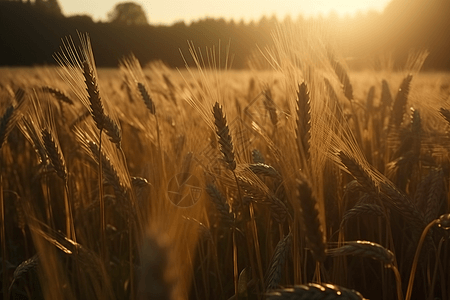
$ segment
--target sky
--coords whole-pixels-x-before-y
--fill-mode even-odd
[[[143,7],[147,14],[147,18],[152,25],[169,25],[179,21],[185,21],[186,23],[207,17],[231,19],[238,21],[243,20],[247,22],[251,20],[257,21],[264,15],[269,16],[276,15],[278,19],[282,20],[286,15],[290,15],[294,19],[300,14],[307,17],[322,14],[324,17],[334,10],[339,16],[352,15],[359,11],[376,10],[381,12],[390,0],[182,0],[154,0],[152,1],[133,1]],[[119,1],[111,0],[58,0],[63,12],[67,16],[81,14],[88,14],[96,21],[107,21],[107,15],[114,7],[116,3],[130,1],[128,0]]]

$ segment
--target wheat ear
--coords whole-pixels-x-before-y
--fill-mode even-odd
[[[444,108],[440,108],[439,112],[446,121],[449,125],[450,123],[450,110]]]
[[[354,97],[353,96],[353,88],[349,77],[347,72],[340,62],[335,59],[332,57],[330,57],[330,61],[333,68],[338,78],[341,83],[343,91],[345,96],[348,100],[353,101]]]
[[[266,278],[267,278],[266,290],[271,290],[277,288],[279,285],[281,278],[284,264],[292,242],[292,235],[290,232],[286,237],[278,242],[273,254]]]
[[[261,163],[264,164],[265,162],[264,156],[262,154],[258,149],[253,149],[252,152],[252,159],[255,164]]]
[[[62,91],[56,88],[53,88],[48,86],[44,86],[43,89],[43,91],[47,92],[54,96],[56,100],[72,105],[74,105],[74,103],[70,97],[68,96]]]
[[[218,142],[220,146],[220,150],[223,155],[223,159],[228,169],[232,171],[235,179],[238,190],[239,198],[242,206],[242,201],[243,201],[238,180],[234,171],[236,168],[236,163],[234,155],[234,150],[229,128],[227,122],[225,114],[223,112],[222,106],[216,101],[213,109],[214,125],[215,123],[216,134],[218,138]],[[237,295],[239,291],[238,264],[238,252],[236,238],[236,228],[233,227],[232,235],[233,241],[233,264],[234,284],[235,294]]]
[[[223,155],[223,159],[227,166],[230,170],[234,171],[236,167],[236,163],[234,155],[234,150],[229,128],[228,126],[226,117],[223,112],[222,106],[217,102],[216,102],[213,108],[214,124],[215,122],[216,132],[220,146],[220,150]]]
[[[400,126],[403,120],[403,117],[406,111],[406,107],[410,88],[410,84],[412,80],[413,76],[409,73],[403,80],[400,86],[394,101],[393,104],[390,123],[393,126],[397,128]]]
[[[310,283],[306,285],[300,285],[288,288],[282,289],[269,293],[267,299],[270,300],[336,300],[343,299],[360,300],[364,300],[364,297],[358,292],[354,290],[347,289],[336,285],[326,284],[321,285],[317,284]]]
[[[86,89],[89,95],[90,111],[93,118],[98,129],[101,131],[105,128],[104,122],[104,115],[105,117],[104,107],[101,99],[99,90],[97,80],[92,69],[86,60],[83,64],[83,75],[85,79]]]
[[[221,219],[225,224],[230,225],[234,223],[234,218],[231,212],[230,213],[230,208],[227,202],[225,197],[218,189],[214,183],[210,183],[208,184],[207,185],[206,190],[211,199],[211,200],[216,208],[220,214]]]
[[[62,153],[58,144],[56,143],[52,133],[47,129],[42,129],[41,134],[42,134],[42,138],[47,155],[50,161],[53,168],[58,176],[65,181],[67,178],[67,170],[63,154]]]
[[[1,149],[11,131],[20,117],[19,110],[24,106],[25,100],[25,93],[23,89],[18,89],[15,94],[16,105],[9,105],[5,112],[1,118],[0,123],[0,149]]]
[[[309,146],[311,135],[311,111],[310,94],[308,90],[307,86],[305,82],[299,85],[297,95],[296,127],[295,129],[297,145],[299,151],[307,161],[309,159],[310,153],[309,154],[310,144]]]
[[[86,60],[83,64],[83,74],[85,81],[86,86],[86,90],[88,93],[90,112],[98,129],[101,133],[104,130],[112,142],[119,148],[122,140],[121,131],[119,125],[110,117],[106,115],[103,103],[101,98],[100,93],[98,86],[98,82],[93,69]]]
[[[390,107],[391,106],[393,101],[389,86],[388,82],[387,81],[383,79],[382,82],[382,88],[380,101],[382,106],[386,108]]]
[[[269,165],[262,163],[254,163],[256,164],[251,164],[250,163],[249,168],[254,174],[259,175],[270,177],[272,178],[281,180],[281,176],[279,172],[276,169]]]
[[[386,265],[391,265],[394,263],[395,257],[391,251],[376,243],[365,241],[352,241],[344,243],[346,244],[338,248],[330,249],[327,250],[327,254],[332,256],[353,255],[371,258],[382,262]]]
[[[364,214],[376,216],[381,217],[385,217],[385,213],[382,207],[376,204],[365,203],[356,205],[351,209],[345,212],[345,213],[342,219],[341,226],[346,223],[349,219]]]
[[[147,108],[152,115],[155,115],[156,113],[156,108],[154,102],[150,96],[144,84],[143,84],[139,82],[137,85],[138,89],[145,104]]]
[[[98,164],[99,162],[98,158],[101,157],[102,170],[106,181],[111,184],[117,197],[122,200],[125,200],[127,196],[127,189],[122,182],[120,178],[119,173],[111,161],[105,153],[100,149],[99,145],[92,141],[88,140],[87,139],[86,143],[89,150],[92,154],[92,157]]]
[[[16,293],[18,294],[23,292],[27,289],[36,289],[40,288],[40,285],[38,276],[38,272],[39,258],[37,254],[22,262],[15,270],[13,274],[13,279],[9,287],[9,294],[11,299],[15,299],[19,297]],[[25,283],[24,285],[20,284],[21,280]]]
[[[436,169],[432,170],[430,188],[429,186],[429,191],[426,204],[425,217],[425,223],[428,223],[435,219],[438,215],[439,210],[442,204],[443,200],[445,196],[445,182],[444,184],[445,179],[444,174],[442,169]]]
[[[373,180],[368,174],[364,168],[355,160],[346,154],[342,151],[339,151],[338,156],[345,167],[348,171],[357,181],[366,192],[371,193],[376,191],[376,186]]]
[[[269,115],[272,125],[276,128],[278,124],[278,119],[276,107],[273,99],[271,91],[269,87],[268,87],[263,91],[264,99],[263,103],[264,105],[266,110],[268,111]]]

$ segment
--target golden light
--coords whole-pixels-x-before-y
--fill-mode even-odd
[[[169,24],[182,20],[188,23],[195,20],[207,17],[239,20],[250,21],[252,20],[257,21],[264,15],[268,17],[275,15],[278,19],[282,19],[288,15],[294,19],[301,15],[305,17],[316,16],[321,15],[326,16],[333,12],[340,16],[353,15],[359,11],[364,12],[371,10],[381,12],[391,0],[318,0],[314,1],[306,0],[286,0],[282,1],[264,0],[218,0],[214,1],[208,0],[195,0],[189,1],[168,0],[164,1],[135,1],[144,8],[151,23]],[[82,0],[78,1],[66,0],[59,0],[64,13],[69,15],[85,13],[92,15],[95,20],[101,19],[105,20],[107,13],[118,3],[108,0]]]

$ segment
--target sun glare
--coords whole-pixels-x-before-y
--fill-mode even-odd
[[[341,16],[357,14],[359,12],[365,12],[371,10],[379,11],[380,12],[385,8],[389,1],[390,0],[368,0],[364,1],[358,0],[343,0],[339,1],[331,0],[323,0],[319,1],[308,1],[307,4],[305,0],[305,6],[311,9],[311,14],[322,14],[326,15],[332,12],[334,12]],[[298,6],[299,1],[289,1],[293,3],[291,4],[297,3]]]

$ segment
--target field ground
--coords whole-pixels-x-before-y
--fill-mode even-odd
[[[97,79],[91,63],[77,68],[0,68],[0,89],[2,120],[0,128],[2,209],[3,295],[25,299],[146,299],[153,297],[160,299],[288,299],[289,293],[327,294],[338,299],[339,294],[352,295],[347,299],[363,299],[359,292],[369,299],[450,299],[450,259],[448,255],[448,220],[439,218],[449,210],[449,176],[450,73],[417,73],[410,77],[407,72],[348,72],[348,78],[332,69],[307,75],[305,81],[298,71],[241,71],[171,70],[159,63],[151,64],[142,71],[132,58],[118,69],[99,69]],[[421,255],[415,257],[415,250],[423,243]],[[335,286],[304,286],[313,282]],[[298,287],[294,290],[278,290],[293,285]]]

